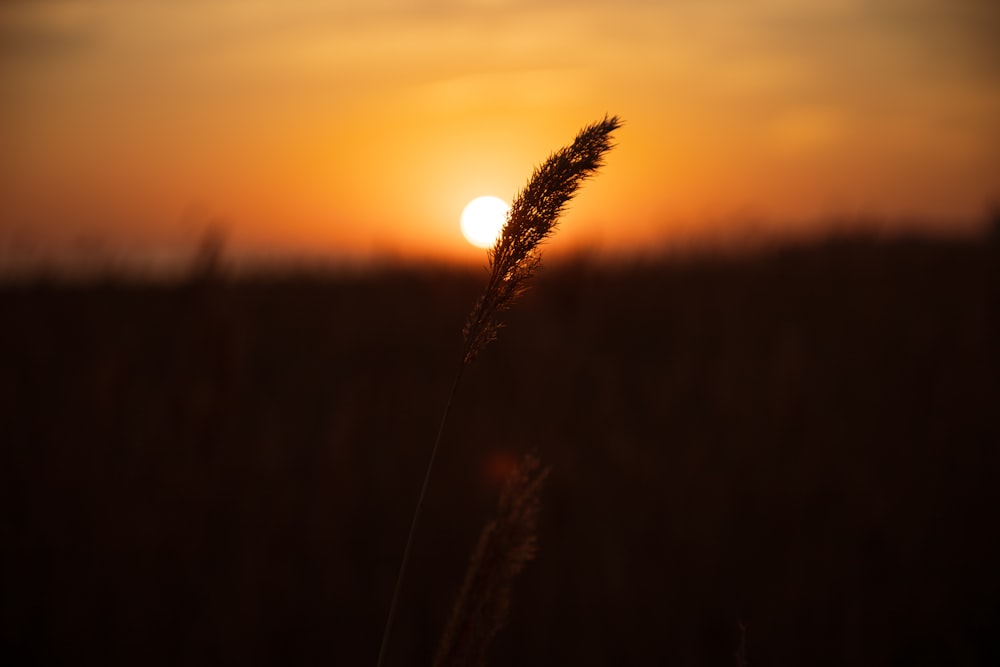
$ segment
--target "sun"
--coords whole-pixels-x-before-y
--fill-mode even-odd
[[[481,196],[468,203],[461,214],[461,231],[469,243],[480,248],[488,248],[494,244],[503,226],[510,206],[501,199],[493,196]]]

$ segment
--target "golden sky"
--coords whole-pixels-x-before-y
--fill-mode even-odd
[[[548,153],[569,142],[579,128],[611,112],[625,119],[603,173],[585,185],[550,246],[613,252],[667,244],[687,237],[802,230],[823,220],[877,217],[894,225],[918,218],[954,226],[978,220],[1000,199],[1000,4],[991,0],[473,0],[6,0],[0,7],[0,239],[8,248],[65,245],[131,253],[190,252],[209,227],[223,228],[231,251],[362,257],[387,254],[415,258],[482,259],[482,252],[463,242],[458,225],[461,209],[474,196],[493,194],[509,200]]]

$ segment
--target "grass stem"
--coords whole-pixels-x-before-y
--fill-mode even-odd
[[[557,151],[535,170],[525,187],[514,200],[501,233],[492,249],[488,251],[490,277],[485,291],[475,305],[463,329],[465,345],[462,363],[455,377],[431,452],[409,530],[380,646],[377,667],[383,667],[385,657],[420,514],[447,420],[464,370],[495,337],[500,325],[499,314],[508,308],[524,290],[527,282],[540,262],[539,246],[554,230],[559,216],[585,179],[589,178],[602,166],[605,153],[612,148],[611,135],[622,123],[617,116],[605,116],[602,120],[587,126],[579,132],[571,145]]]
[[[377,667],[383,667],[393,624],[415,536],[419,518],[425,498],[434,465],[450,411],[465,368],[467,364],[463,361],[456,374],[449,393],[436,436],[429,458],[409,529],[408,534],[396,579],[393,593],[381,640],[377,663]]]

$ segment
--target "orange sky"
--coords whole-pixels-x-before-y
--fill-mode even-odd
[[[0,9],[0,250],[17,253],[61,246],[99,254],[191,254],[208,227],[224,228],[231,253],[270,252],[325,256],[483,259],[461,239],[457,220],[466,201],[486,193],[510,199],[549,152],[569,142],[580,127],[612,112],[626,120],[604,172],[585,186],[549,248],[629,251],[691,237],[801,229],[822,220],[876,216],[896,225],[917,217],[955,226],[980,219],[1000,201],[1000,6],[993,0],[431,0],[283,0],[7,0]]]

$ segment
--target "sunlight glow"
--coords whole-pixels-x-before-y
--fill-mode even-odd
[[[461,230],[466,239],[470,244],[482,248],[487,248],[493,245],[499,235],[507,216],[509,205],[501,199],[491,196],[482,196],[471,201],[464,209],[461,216]]]

